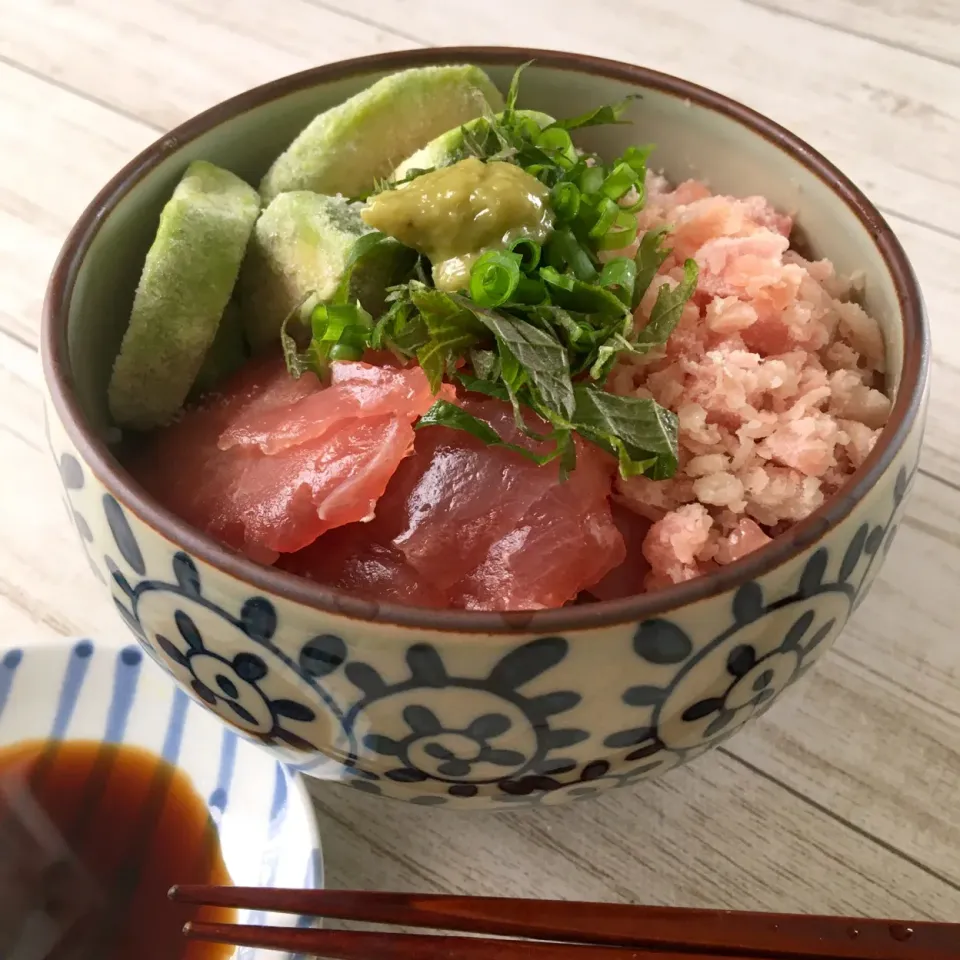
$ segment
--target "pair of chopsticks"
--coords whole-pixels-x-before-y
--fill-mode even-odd
[[[626,954],[636,960],[742,960],[960,960],[960,924],[897,921],[572,902],[409,894],[197,886],[179,886],[169,892],[172,899],[179,902],[486,935],[465,937],[301,928],[277,928],[201,922],[189,922],[183,930],[187,938],[315,955],[335,960],[546,960],[622,960]]]

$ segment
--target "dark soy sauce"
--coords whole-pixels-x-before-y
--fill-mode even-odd
[[[216,833],[205,804],[185,775],[151,753],[137,748],[83,741],[43,741],[0,749],[0,957],[44,960],[224,960],[235,950],[232,946],[187,942],[180,931],[189,918],[228,922],[235,918],[233,910],[205,908],[201,911],[171,903],[166,892],[176,883],[230,884]]]

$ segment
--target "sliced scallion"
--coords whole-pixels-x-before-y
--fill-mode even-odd
[[[472,265],[469,282],[469,291],[471,300],[483,307],[496,307],[508,301],[516,290],[521,278],[520,255],[499,251],[488,251],[479,257]]]

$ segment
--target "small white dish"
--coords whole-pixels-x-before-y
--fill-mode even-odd
[[[163,757],[186,774],[206,804],[218,828],[223,859],[235,885],[322,888],[324,876],[320,841],[310,799],[298,775],[277,762],[269,752],[246,740],[199,706],[136,647],[97,642],[87,639],[73,639],[25,647],[0,646],[0,748],[22,741],[47,740],[101,740],[144,748]],[[238,910],[237,923],[310,926],[310,919]],[[238,960],[292,960],[292,955],[241,947],[234,956]]]

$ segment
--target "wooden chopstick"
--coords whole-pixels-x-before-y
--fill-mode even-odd
[[[655,951],[659,957],[707,956],[831,960],[958,960],[960,956],[960,924],[884,920],[555,901],[365,892],[292,890],[181,885],[170,892],[176,901],[420,928],[428,928],[552,942],[550,956],[558,956],[556,943],[622,948]],[[295,937],[301,945],[279,948],[347,958],[352,952],[330,953],[334,945],[315,950],[317,934],[350,934],[345,951],[360,933],[306,929],[284,930],[218,925],[217,939],[240,944],[236,936],[258,937],[257,942],[244,939],[243,944],[269,946],[264,937]],[[476,938],[414,937],[419,940],[456,942],[457,957]],[[211,925],[191,924],[189,936],[198,937],[211,935]],[[406,948],[443,950],[442,943],[432,947],[416,943]],[[524,943],[525,955],[535,957],[532,943]],[[403,939],[401,935],[383,934],[392,943]],[[611,955],[607,948],[596,957]],[[584,960],[593,955],[577,953]]]
[[[650,950],[616,946],[470,937],[252,926],[191,922],[185,926],[184,933],[189,939],[200,940],[320,956],[330,960],[455,960],[626,960],[730,960],[743,960],[743,955],[664,948]],[[776,955],[754,954],[750,960],[780,960]]]

